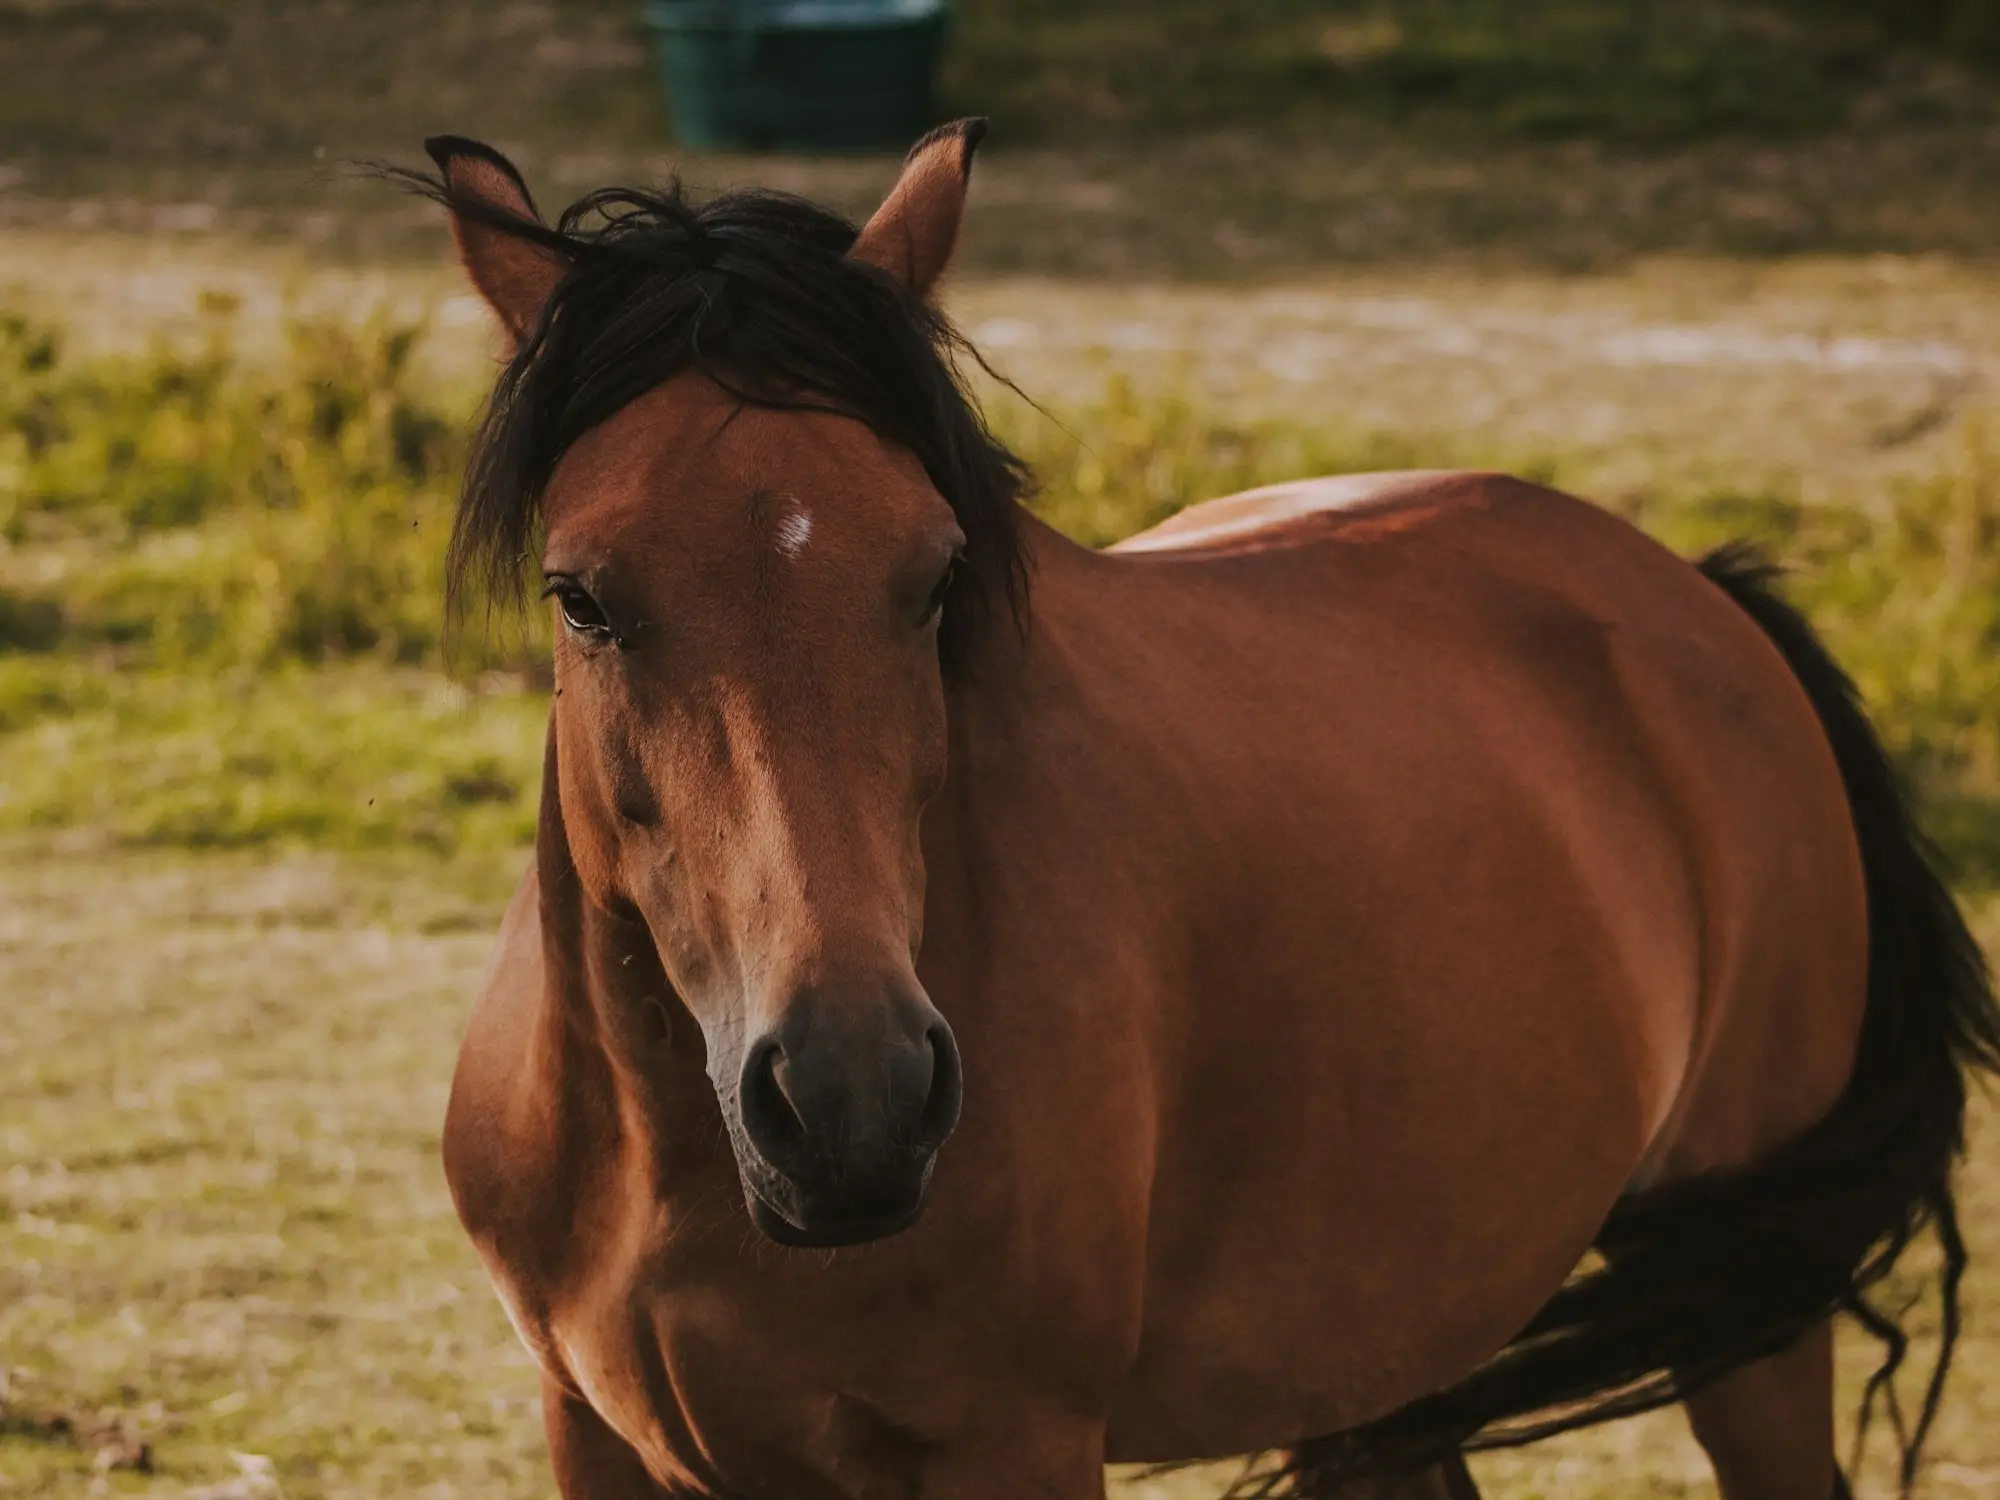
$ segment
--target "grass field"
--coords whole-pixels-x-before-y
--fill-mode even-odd
[[[16,316],[0,334],[0,741],[16,764],[0,792],[0,831],[174,846],[426,847],[443,853],[505,847],[526,833],[537,774],[541,624],[471,619],[454,637],[438,615],[442,549],[473,392],[443,353],[424,363],[420,326],[374,318],[301,324],[263,355],[239,349],[227,306],[181,340],[143,353],[67,353],[61,330]],[[1305,292],[1235,298],[1236,350],[1222,346],[1204,303],[1161,293],[1141,320],[1032,295],[973,294],[967,320],[988,343],[1046,364],[1045,392],[1094,377],[1094,393],[1041,412],[996,388],[991,415],[1043,481],[1036,506],[1077,537],[1102,544],[1204,497],[1307,473],[1460,464],[1513,468],[1595,495],[1684,548],[1753,536],[1801,566],[1800,594],[1873,699],[1961,869],[1981,880],[2000,873],[2000,444],[1992,427],[1985,360],[1961,343],[1851,334],[1635,321],[1629,282],[1622,321],[1592,325],[1572,287],[1565,317],[1585,349],[1563,398],[1542,384],[1568,349],[1522,336],[1549,321],[1463,286],[1418,303],[1350,288],[1319,292],[1319,334]],[[1373,323],[1406,334],[1402,350],[1349,377],[1350,403],[1329,374]],[[1158,374],[1174,337],[1215,356],[1208,401]],[[1722,339],[1722,358],[1619,369],[1618,349],[1698,345]],[[1521,384],[1512,402],[1558,418],[1548,426],[1510,417],[1501,369]],[[1271,392],[1275,382],[1335,403],[1317,414]],[[1793,412],[1805,423],[1794,453],[1774,430]],[[1049,330],[1099,337],[1067,352]],[[1486,339],[1491,374],[1469,373]]]
[[[1334,265],[1612,266],[1656,254],[1920,253],[1991,259],[2000,240],[2000,140],[1983,25],[1919,25],[1924,12],[1988,15],[1983,0],[1406,0],[962,0],[940,106],[994,118],[968,255],[980,270],[1096,277],[1281,275]],[[756,178],[860,209],[877,200],[895,158],[701,157],[674,148],[634,0],[461,0],[415,7],[384,0],[0,0],[0,227],[118,229],[174,237],[225,230],[351,259],[432,254],[436,232],[426,211],[345,172],[353,159],[417,160],[421,138],[443,130],[495,140],[518,157],[547,205],[612,179],[659,176],[678,166],[707,185]]]
[[[237,1499],[473,1495],[501,1500],[547,1495],[532,1374],[452,1219],[437,1163],[436,1131],[459,1027],[513,860],[455,867],[305,855],[269,859],[156,853],[57,859],[16,849],[0,865],[0,983],[13,1017],[0,1031],[0,1204],[0,1349],[10,1370],[0,1413],[0,1494],[73,1498],[100,1492]],[[1926,1485],[1929,1495],[1984,1500],[2000,1475],[2000,1143],[1988,1122],[1968,1182],[1969,1226],[1985,1272],[1973,1280],[1971,1328]],[[1702,1469],[1671,1415],[1481,1464],[1489,1495],[1512,1500],[1703,1494]],[[1191,1475],[1133,1492],[1178,1500],[1216,1493],[1218,1476]],[[144,1444],[150,1472],[113,1466]]]
[[[542,708],[533,630],[445,639],[434,609],[438,549],[479,342],[442,317],[432,348],[393,321],[320,321],[252,348],[234,339],[242,305],[196,295],[150,354],[112,336],[68,354],[48,327],[19,319],[0,343],[0,833],[0,989],[14,1000],[0,1038],[0,1367],[0,1493],[291,1497],[547,1493],[529,1371],[453,1224],[436,1163],[436,1133],[457,1030],[528,826]],[[1652,470],[1629,426],[1594,447],[1433,406],[1424,422],[1308,421],[1205,330],[1211,295],[1155,291],[1143,309],[1047,288],[971,285],[964,311],[1070,400],[1054,422],[1003,402],[994,415],[1044,474],[1043,510],[1080,537],[1103,541],[1203,496],[1290,473],[1473,458],[1584,482],[1682,546],[1752,531],[1801,563],[1803,595],[1869,686],[1945,840],[1977,891],[2000,884],[1999,460],[1981,403],[1984,365],[1969,355],[1951,411],[1901,445],[1831,444],[1790,465],[1774,444],[1754,466],[1756,420],[1635,408],[1667,380],[1598,393],[1623,421],[1663,422],[1692,461]],[[1491,1494],[1517,1500],[1701,1493],[1704,1470],[1670,1415],[1481,1464]],[[1982,1498],[2000,1488],[2000,1284],[1975,1279],[1971,1333],[1926,1490]],[[1835,327],[1898,348],[1974,281],[1936,270],[1915,299],[1853,300]],[[1850,356],[1848,376],[1806,359],[1753,365],[1779,410],[1807,412],[1851,376],[1882,398],[1910,374]],[[1210,349],[1221,372],[1202,403],[1142,377],[1159,352],[1134,327]],[[1990,1124],[1976,1142],[1967,1202],[1974,1243],[2000,1259],[2000,1156]],[[1706,297],[1700,283],[1599,283],[1600,315],[1636,319]],[[1385,293],[1327,286],[1266,295],[1310,300],[1330,340]],[[1432,304],[1504,341],[1471,285],[1443,283]],[[1094,306],[1101,338],[1066,351],[1033,328],[1078,322]],[[1164,1500],[1214,1493],[1221,1474],[1128,1485]],[[1775,336],[1787,303],[1764,287],[1743,308]],[[1412,388],[1467,353],[1416,355]],[[1850,1388],[1868,1350],[1848,1348]]]
[[[484,314],[449,272],[434,212],[347,171],[349,158],[414,159],[427,132],[484,134],[517,155],[547,206],[604,181],[685,171],[697,183],[765,181],[865,212],[894,173],[894,158],[697,157],[674,149],[628,0],[0,0],[0,997],[0,1497],[128,1494],[225,1500],[548,1495],[531,1373],[449,1214],[435,1140],[459,1026],[532,821],[546,680],[536,624],[448,632],[437,611],[439,564],[466,423],[493,368]],[[993,116],[951,307],[986,352],[1054,415],[992,391],[994,421],[1043,476],[1042,511],[1082,539],[1104,542],[1207,495],[1303,472],[1458,463],[1511,467],[1592,495],[1684,548],[1749,533],[1797,566],[1796,591],[1865,686],[1990,941],[2000,944],[2000,16],[1981,0],[962,0],[943,105]],[[1985,1104],[1965,1181],[1976,1255],[1967,1338],[1923,1493],[2000,1500],[2000,1118]],[[1492,1500],[1634,1500],[1710,1493],[1699,1455],[1671,1413],[1479,1463]],[[1224,1476],[1124,1481],[1126,1500],[1195,1500]],[[1870,1351],[1850,1339],[1842,1372],[1852,1394]],[[1878,1441],[1862,1499],[1892,1489]]]

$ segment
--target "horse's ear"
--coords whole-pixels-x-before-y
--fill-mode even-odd
[[[946,268],[955,247],[975,151],[988,129],[985,118],[967,118],[937,128],[912,147],[899,179],[888,198],[865,225],[849,254],[895,275],[920,296],[928,296]]]
[[[501,153],[482,143],[445,135],[425,141],[425,149],[436,164],[450,197],[452,233],[468,276],[518,344],[526,341],[538,324],[543,307],[570,264],[556,249],[508,230],[509,219],[539,228],[543,226],[520,172]]]

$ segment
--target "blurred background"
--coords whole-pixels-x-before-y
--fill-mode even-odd
[[[1748,534],[1796,567],[1795,590],[1866,691],[1985,934],[2000,937],[2000,13],[1993,0],[1033,0],[890,0],[903,62],[876,56],[858,115],[805,107],[829,40],[744,35],[746,9],[658,0],[0,0],[0,1392],[0,1496],[548,1496],[533,1378],[452,1219],[436,1163],[436,1132],[463,1013],[534,822],[546,677],[543,626],[501,617],[444,629],[440,562],[466,434],[500,353],[432,211],[352,164],[418,163],[427,133],[484,137],[520,163],[546,211],[610,181],[773,184],[865,215],[893,179],[901,150],[860,140],[964,113],[992,118],[948,307],[993,364],[1048,410],[986,384],[993,423],[1039,470],[1041,511],[1083,540],[1109,541],[1197,499],[1306,472],[1459,464],[1506,467],[1591,495],[1683,549]],[[1977,1248],[1970,1331],[1923,1486],[1936,1497],[2000,1497],[2000,1137],[1983,1117],[1965,1197]],[[1663,1416],[1481,1464],[1494,1500],[1711,1493],[1678,1417]],[[1227,1473],[1124,1483],[1129,1496],[1212,1496]],[[777,69],[765,96],[716,69]],[[1862,1493],[1889,1491],[1879,1443]],[[1843,1351],[1852,1391],[1870,1351]]]

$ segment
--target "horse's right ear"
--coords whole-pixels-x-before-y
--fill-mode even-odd
[[[931,296],[955,249],[974,156],[988,129],[985,118],[967,118],[939,127],[918,141],[908,155],[902,173],[887,199],[862,228],[850,252],[851,257],[885,270],[923,299]]]
[[[543,227],[521,174],[501,153],[479,142],[442,135],[425,141],[425,149],[437,166],[450,200],[452,230],[461,261],[471,281],[518,344],[526,341],[538,324],[545,304],[570,264],[557,250],[507,229],[509,219]]]

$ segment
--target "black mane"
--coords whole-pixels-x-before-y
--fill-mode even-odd
[[[495,600],[517,602],[546,487],[560,458],[582,434],[684,369],[697,369],[748,404],[831,411],[852,417],[916,455],[967,537],[964,566],[945,604],[940,645],[948,671],[965,663],[980,625],[997,604],[1018,620],[1025,606],[1026,579],[1015,506],[1026,487],[1025,467],[990,433],[959,372],[958,357],[972,351],[948,321],[889,274],[847,257],[858,230],[841,216],[794,196],[767,190],[737,190],[696,205],[676,180],[658,192],[608,187],[577,200],[551,228],[519,220],[437,178],[396,171],[398,179],[458,214],[550,248],[570,262],[536,328],[498,379],[475,439],[448,553],[448,592],[454,608],[477,586]]]

